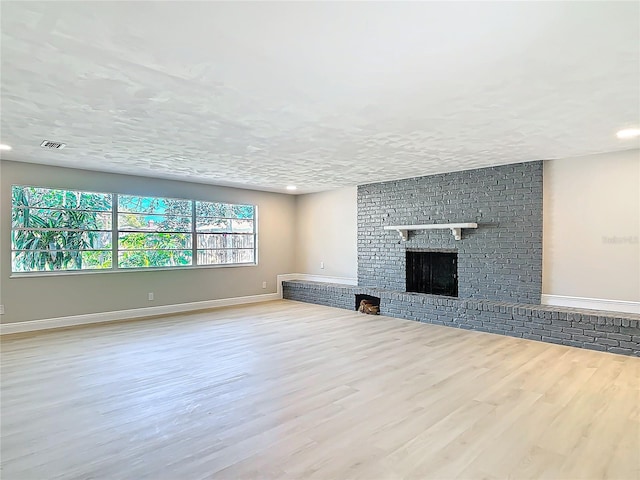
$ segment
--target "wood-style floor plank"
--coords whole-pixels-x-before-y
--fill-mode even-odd
[[[640,479],[640,359],[407,321],[288,301],[279,301],[175,316],[9,336],[2,338],[0,456],[2,479],[303,479],[538,479]]]

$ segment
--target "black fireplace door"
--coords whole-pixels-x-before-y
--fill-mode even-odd
[[[406,292],[424,293],[448,296],[458,296],[457,260],[457,253],[444,252],[406,251]]]

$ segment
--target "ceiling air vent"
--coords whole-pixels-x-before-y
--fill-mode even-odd
[[[52,141],[45,140],[39,145],[43,148],[50,149],[61,149],[65,148],[66,144]]]

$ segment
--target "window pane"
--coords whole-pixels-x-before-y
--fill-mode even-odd
[[[189,200],[173,199],[154,197],[148,197],[125,195],[118,195],[118,212],[124,212],[158,214],[185,215],[191,216],[192,212],[192,202]]]
[[[198,242],[197,247],[203,249],[235,248],[254,248],[254,235],[234,234],[197,234]]]
[[[211,202],[204,202],[196,201],[196,217],[215,217],[245,219],[253,219],[255,215],[255,207],[252,205],[239,205]]]
[[[46,208],[78,209],[87,210],[110,211],[112,207],[112,198],[111,194],[75,191],[24,186],[12,186],[12,204],[15,206],[26,206]]]
[[[225,265],[251,263],[255,263],[255,206],[230,204],[215,202],[204,202],[196,201],[196,226],[198,255],[197,259],[199,265]]]
[[[254,263],[254,249],[236,249],[230,251],[232,260],[231,263]]]
[[[232,211],[233,213],[232,218],[245,219],[254,219],[254,206],[250,205],[232,205]]]
[[[223,219],[206,218],[204,219],[196,219],[196,232],[231,232],[231,220]]]
[[[26,227],[37,228],[67,228],[97,230],[111,230],[111,212],[93,212],[47,209],[25,208],[18,208],[14,207],[12,217],[12,228]]]
[[[229,209],[229,205],[223,203],[215,202],[208,202],[196,201],[196,217],[225,217],[229,216],[227,213]]]
[[[125,213],[118,213],[119,240],[118,245],[119,254],[118,265],[121,268],[139,268],[180,266],[191,265],[192,261],[192,234],[192,201],[186,200],[125,195],[119,195],[118,200],[118,210]],[[185,232],[183,233],[167,233],[169,232]]]
[[[227,250],[198,250],[197,255],[198,255],[197,260],[199,265],[208,265],[227,264]]]
[[[31,272],[54,271],[98,269],[110,269],[112,266],[112,254],[111,250],[106,250],[102,251],[22,251],[12,252],[12,263],[14,272]]]
[[[198,265],[205,265],[232,264],[237,263],[254,263],[254,249],[227,249],[225,250],[198,250]]]
[[[239,233],[253,233],[253,220],[232,220],[232,231]]]
[[[122,231],[148,231],[152,232],[159,231],[191,232],[191,217],[173,216],[148,214],[140,214],[127,213],[123,214],[118,214],[118,229]]]
[[[192,238],[192,234],[178,233],[119,233],[119,239],[118,246],[120,250],[133,250],[137,249],[141,250],[158,249],[184,249],[191,248]]]
[[[12,257],[12,269],[16,272],[94,269],[99,268],[111,268],[111,244],[112,240],[111,221],[112,194],[26,186],[12,186],[12,228],[11,235]]]
[[[250,248],[254,248],[254,234],[248,235],[233,235],[232,238],[233,248],[244,248],[242,249]]]
[[[119,268],[137,268],[160,267],[174,267],[191,265],[192,261],[192,250],[144,250],[142,251],[120,251],[118,255],[118,264]]]
[[[111,232],[81,231],[51,230],[30,230],[12,230],[11,235],[12,245],[12,249],[17,250],[47,250],[51,251],[60,250],[78,250],[111,249]]]
[[[197,249],[212,249],[227,248],[227,240],[230,235],[224,234],[197,234]]]

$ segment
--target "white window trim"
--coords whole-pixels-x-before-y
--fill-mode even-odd
[[[107,195],[111,195],[112,206],[111,211],[111,229],[99,229],[93,230],[71,229],[66,228],[50,229],[19,227],[15,228],[11,225],[10,232],[18,230],[43,230],[101,232],[111,232],[112,238],[111,242],[112,264],[111,268],[97,269],[37,271],[23,272],[13,272],[13,258],[11,258],[11,273],[8,278],[25,278],[72,275],[84,275],[151,272],[248,267],[258,267],[258,204],[240,204],[223,201],[178,198],[131,194],[121,194],[151,198],[169,198],[177,200],[183,200],[191,202],[191,228],[190,233],[192,237],[192,265],[145,267],[118,267],[119,252],[124,251],[119,249],[119,234],[131,231],[118,229],[118,198],[120,194],[111,192],[87,192]],[[217,203],[232,205],[249,205],[253,207],[253,243],[254,261],[245,263],[219,264],[209,264],[201,265],[197,264],[198,251],[204,251],[213,249],[197,249],[197,235],[204,232],[197,232],[197,218],[220,218],[234,220],[230,217],[196,217],[196,203],[198,202]],[[81,189],[75,189],[26,185],[12,185],[11,192],[14,186],[19,187],[44,188],[77,192],[86,192]],[[19,209],[30,209],[67,210],[62,208],[52,207],[27,207],[20,206]],[[108,213],[108,210],[100,210],[78,209],[78,211],[86,211]],[[9,243],[11,255],[17,250],[13,249],[11,240]],[[108,251],[104,249],[89,249],[81,251]],[[226,248],[223,250],[250,250],[239,248]],[[12,194],[11,209],[15,208]],[[173,249],[177,250],[190,250],[188,249]],[[222,234],[230,232],[218,232]]]

